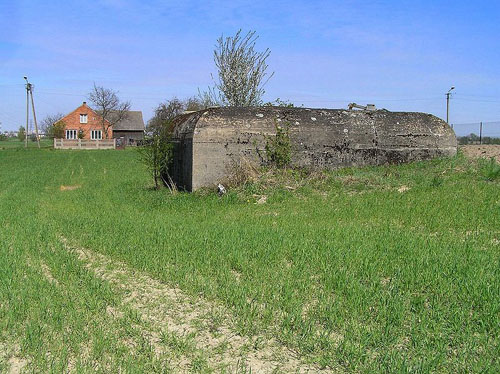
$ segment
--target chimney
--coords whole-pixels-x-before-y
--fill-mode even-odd
[[[86,105],[87,104],[86,101],[83,101],[83,105]]]

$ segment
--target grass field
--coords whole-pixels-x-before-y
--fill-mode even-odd
[[[55,372],[272,372],[419,373],[500,373],[500,181],[487,181],[487,164],[459,157],[397,166],[345,169],[316,176],[303,184],[301,172],[290,171],[277,177],[268,173],[260,180],[231,191],[221,198],[210,192],[169,194],[167,190],[155,191],[134,151],[72,151],[11,148],[0,152],[0,371]]]
[[[25,146],[25,142],[23,141],[19,141],[16,137],[15,139],[1,140],[0,141],[0,150],[10,149],[15,148],[24,148]],[[40,140],[40,144],[41,148],[49,148],[53,146],[53,140],[48,138],[43,138]],[[28,139],[28,148],[37,148],[37,143]]]

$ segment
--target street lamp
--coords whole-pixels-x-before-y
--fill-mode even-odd
[[[448,91],[446,94],[447,102],[447,108],[446,121],[449,125],[449,101],[451,93],[451,91],[455,89],[455,88],[453,85]]]
[[[28,145],[28,139],[29,119],[29,84],[27,76],[25,76],[23,77],[26,82],[25,89],[26,87],[26,119],[25,138],[25,146],[27,149]]]
[[[28,80],[27,76],[23,77],[26,82],[26,90],[27,94],[26,99],[26,118],[25,143],[25,147],[29,146],[28,145],[28,140],[29,118],[29,99],[31,95],[31,102],[33,114],[33,118],[35,127],[35,133],[38,146],[38,148],[40,148],[40,144],[36,116],[33,95],[33,86]]]

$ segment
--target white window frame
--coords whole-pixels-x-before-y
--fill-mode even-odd
[[[72,129],[68,129],[65,131],[66,139],[69,140],[75,140],[79,137],[78,136],[77,130]]]
[[[88,118],[87,114],[80,114],[80,122],[81,124],[85,124],[88,123]]]
[[[102,140],[102,130],[91,130],[91,140]]]

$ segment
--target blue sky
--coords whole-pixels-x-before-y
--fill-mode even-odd
[[[215,41],[221,34],[232,35],[239,29],[256,31],[260,36],[257,47],[261,49],[270,48],[269,69],[276,73],[266,86],[266,100],[285,99],[310,107],[341,108],[350,102],[369,103],[392,110],[429,112],[445,119],[445,93],[452,84],[457,88],[451,103],[450,122],[457,123],[500,121],[500,1],[381,0],[337,1],[237,1],[150,1],[120,0],[74,1],[0,0],[0,120],[3,130],[16,129],[25,122],[25,94],[22,77],[27,74],[36,87],[34,92],[38,119],[55,112],[69,113],[84,100],[93,83],[118,90],[122,99],[131,101],[133,109],[143,111],[146,120],[150,118],[154,107],[160,102],[175,96],[182,98],[193,95],[210,84],[214,67],[212,56]],[[497,129],[490,130],[500,136],[500,123]]]

